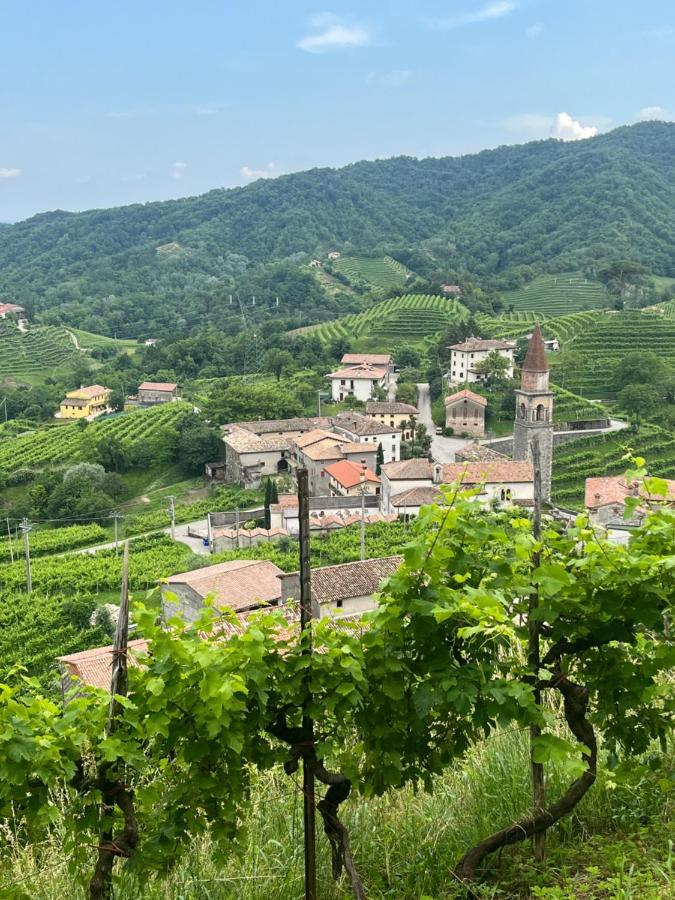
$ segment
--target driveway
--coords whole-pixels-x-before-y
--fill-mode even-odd
[[[447,437],[435,434],[435,425],[432,418],[430,391],[429,383],[417,383],[418,395],[419,422],[425,426],[432,437],[431,452],[433,460],[440,463],[450,463],[455,461],[455,452],[470,443],[470,439],[454,437]]]

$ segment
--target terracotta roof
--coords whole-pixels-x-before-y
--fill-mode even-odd
[[[280,599],[279,583],[276,576],[281,573],[281,569],[268,560],[233,560],[227,562],[171,576],[167,580],[167,584],[186,584],[202,597],[213,594],[215,607],[227,606],[236,610],[249,609],[268,603],[274,603]]]
[[[440,491],[437,487],[418,487],[397,495],[391,498],[391,505],[397,508],[413,507],[417,507],[428,504],[437,503],[442,499],[442,495]]]
[[[110,391],[110,389],[100,385],[93,385],[89,386],[84,386],[79,389],[67,393],[66,397],[70,398],[71,396],[80,397],[91,398]]]
[[[235,425],[231,427],[230,431],[223,434],[223,441],[238,453],[257,452],[278,452],[290,449],[290,439],[284,436],[272,435],[265,436],[256,434],[248,430]]]
[[[138,390],[151,390],[168,392],[172,392],[178,388],[178,384],[174,383],[154,382],[146,381],[139,385]]]
[[[357,597],[368,596],[377,593],[383,581],[393,574],[403,562],[403,556],[391,556],[391,557],[371,559],[312,569],[311,582],[312,598],[320,603],[325,603]]]
[[[340,361],[346,366],[366,364],[370,365],[389,366],[391,363],[391,354],[350,353],[345,353]]]
[[[505,459],[504,461],[487,461],[468,463],[455,463],[443,465],[442,470],[443,483],[450,483],[477,484],[481,483],[502,484],[512,482],[520,482],[524,483],[533,482],[534,478],[532,462],[528,460],[518,461]]]
[[[391,480],[427,480],[432,478],[432,465],[427,459],[415,458],[416,459],[405,460],[388,463],[382,466],[382,472]]]
[[[322,440],[328,438],[338,441],[342,440],[342,436],[330,431],[322,429],[314,429],[300,435],[292,440],[300,448],[305,448]]]
[[[0,306],[0,315],[5,314],[8,312],[25,312],[24,308],[18,305],[11,303],[2,303]]]
[[[473,337],[469,337],[463,342],[449,346],[449,350],[456,350],[465,352],[486,351],[515,349],[516,343],[512,341],[491,339],[480,339]]]
[[[375,443],[360,443],[347,441],[340,444],[340,448],[345,456],[349,456],[358,455],[362,456],[365,454],[374,454],[378,451]]]
[[[385,367],[362,364],[348,367],[326,375],[327,378],[334,379],[359,379],[380,380],[386,376],[388,369]]]
[[[229,427],[236,426],[257,434],[263,434],[274,432],[285,434],[291,432],[304,432],[319,428],[330,427],[332,420],[328,417],[293,417],[293,418],[274,420],[259,420],[231,423]]]
[[[364,474],[365,481],[377,484],[380,484],[380,479],[376,474],[366,467],[364,471],[363,466],[355,462],[346,459],[333,463],[325,468],[326,473],[345,488],[351,488],[361,483],[361,475]]]
[[[368,436],[380,434],[391,434],[400,433],[400,429],[379,422],[370,416],[353,413],[339,413],[336,417],[334,426],[339,427],[359,436]]]
[[[310,459],[314,461],[331,460],[339,459],[344,455],[337,440],[331,438],[325,438],[303,449],[303,454]]]
[[[480,405],[481,406],[486,407],[488,402],[486,398],[468,389],[464,389],[446,397],[445,396],[444,402],[445,406],[465,400],[469,400]]]
[[[506,460],[508,457],[494,450],[488,446],[479,444],[477,440],[475,440],[455,452],[455,462],[464,461],[470,462]]]
[[[366,415],[386,415],[401,414],[419,416],[419,410],[413,405],[395,401],[390,402],[384,401],[368,401],[366,404]]]
[[[544,372],[548,371],[548,366],[544,342],[541,333],[540,325],[537,323],[530,339],[525,359],[522,366],[522,371]]]
[[[221,537],[236,538],[238,534],[243,538],[262,537],[269,538],[276,537],[289,536],[288,530],[283,528],[274,528],[268,529],[255,527],[257,528],[250,529],[240,528],[238,533],[234,528],[220,528],[212,529],[212,535],[214,538]]]
[[[113,659],[113,645],[95,648],[56,658],[68,674],[91,686],[108,690],[110,689],[112,663]],[[139,664],[136,657],[146,651],[148,646],[148,641],[141,639],[128,641],[128,662],[132,665]]]
[[[642,484],[636,481],[630,486],[626,481],[624,475],[619,476],[599,477],[588,477],[585,482],[585,507],[590,508],[596,508],[611,504],[623,504],[627,497],[634,496],[637,488],[637,496],[644,501],[658,502],[667,499],[671,502],[675,502],[675,480],[667,480],[668,488],[667,498],[662,496],[649,494],[644,488]]]

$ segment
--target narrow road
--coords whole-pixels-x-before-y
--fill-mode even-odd
[[[455,461],[455,453],[471,441],[469,439],[436,435],[435,431],[436,427],[433,421],[430,394],[430,387],[428,383],[417,383],[418,399],[417,404],[419,411],[419,422],[424,424],[432,438],[431,451],[433,461],[441,463],[450,463]]]
[[[197,521],[175,526],[175,541],[186,544],[195,554],[206,555],[210,553],[209,548],[204,545],[202,538],[196,538],[188,535],[188,529],[193,529],[207,536],[207,519]],[[79,554],[95,554],[98,550],[112,549],[116,544],[112,541],[67,552]],[[127,538],[120,538],[120,545],[126,540],[133,541],[159,533],[170,535],[170,527],[136,535],[132,535]],[[57,555],[62,556],[68,554],[62,553]]]

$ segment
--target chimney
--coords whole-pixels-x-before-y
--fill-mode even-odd
[[[441,484],[443,480],[443,468],[442,464],[436,463],[433,467],[433,474],[432,476],[434,484]]]

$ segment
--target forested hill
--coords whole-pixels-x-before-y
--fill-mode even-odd
[[[318,169],[254,183],[244,188],[212,191],[200,197],[78,213],[50,212],[0,230],[0,294],[31,305],[45,320],[78,320],[87,328],[107,331],[133,316],[144,325],[161,327],[163,316],[186,315],[185,299],[194,313],[205,315],[262,264],[291,258],[293,264],[332,247],[354,251],[387,250],[424,276],[424,266],[466,269],[479,275],[498,273],[520,264],[574,268],[590,260],[635,258],[660,274],[675,274],[675,123],[642,123],[579,142],[541,141],[455,158],[417,160],[405,157],[353,164],[342,169]]]

